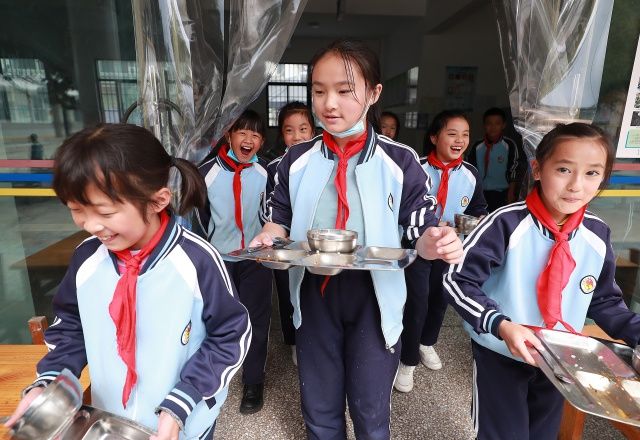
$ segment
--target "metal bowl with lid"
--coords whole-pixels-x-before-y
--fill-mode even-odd
[[[316,252],[339,253],[352,253],[356,249],[358,233],[356,231],[336,229],[312,229],[307,232],[307,240],[312,251]]]
[[[66,429],[73,421],[75,415],[82,404],[82,387],[78,379],[68,370],[64,369],[31,403],[21,418],[16,422],[11,431],[13,439],[28,440],[45,440],[54,438]]]

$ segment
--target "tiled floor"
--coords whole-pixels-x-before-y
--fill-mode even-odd
[[[435,372],[420,366],[416,368],[414,392],[406,394],[394,392],[392,399],[392,438],[400,440],[427,439],[440,440],[469,440],[474,438],[473,429],[468,416],[471,392],[471,357],[468,337],[460,325],[458,317],[449,309],[437,348],[444,365],[443,369]],[[275,309],[272,323],[264,409],[257,414],[245,416],[238,413],[242,388],[239,374],[234,378],[227,400],[218,421],[216,436],[217,440],[305,439],[304,423],[300,412],[297,374],[291,359],[289,347],[283,345]],[[617,432],[605,420],[588,417],[583,440],[621,440],[625,437]],[[349,439],[354,438],[351,432]]]

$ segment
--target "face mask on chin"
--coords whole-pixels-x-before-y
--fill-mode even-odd
[[[317,125],[329,133],[333,136],[337,138],[344,138],[349,137],[356,134],[362,133],[366,128],[365,121],[366,115],[370,107],[370,104],[367,104],[363,109],[363,111],[360,116],[359,120],[350,128],[341,132],[335,132],[328,130],[317,115],[313,112],[314,117]]]

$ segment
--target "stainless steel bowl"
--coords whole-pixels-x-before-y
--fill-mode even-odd
[[[455,227],[458,233],[466,235],[470,234],[475,228],[478,224],[480,220],[479,218],[468,215],[462,214],[455,214],[454,217]]]
[[[12,429],[12,438],[24,440],[46,440],[51,439],[58,435],[72,423],[75,415],[82,404],[82,387],[79,381],[70,371],[65,369],[56,378],[52,383],[48,385],[42,393],[34,399],[23,415],[16,423]]]
[[[285,270],[290,268],[293,261],[306,257],[308,255],[308,251],[301,249],[271,249],[264,252],[264,259],[258,259],[259,262],[266,267],[278,270]]]
[[[636,372],[640,373],[640,345],[637,345],[633,351],[632,358],[632,366],[636,371]]]
[[[336,229],[312,229],[307,232],[307,237],[309,245],[312,251],[332,253],[351,253],[356,249],[358,233],[356,231]]]
[[[302,262],[310,273],[318,275],[333,276],[341,272],[345,267],[353,264],[356,260],[356,256],[351,254],[325,253],[320,252],[312,254],[304,258]]]

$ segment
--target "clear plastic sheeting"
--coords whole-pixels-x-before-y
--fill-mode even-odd
[[[136,34],[136,52],[138,60],[138,79],[143,125],[153,131],[172,154],[198,163],[208,152],[210,145],[218,140],[233,122],[258,95],[274,72],[304,9],[307,0],[231,0],[228,27],[229,40],[226,45],[224,0],[162,0],[158,2],[148,2],[144,0],[132,0]],[[225,46],[228,55],[225,59]]]
[[[522,134],[526,154],[531,159],[542,136],[557,124],[581,121],[589,123],[593,120],[598,100],[613,4],[613,0],[492,0],[497,16],[497,23],[510,103],[516,129]]]
[[[274,72],[304,9],[307,0],[231,0],[229,18],[229,41],[226,45],[224,0],[162,0],[155,2],[132,0],[136,45],[140,99],[124,114],[123,121],[133,122],[132,112],[138,107],[143,126],[151,130],[171,154],[197,163],[205,156],[233,122],[258,95]],[[170,181],[176,195],[175,204],[180,205],[179,194],[180,178],[174,173]],[[229,55],[225,59],[225,47]]]
[[[230,50],[226,89],[219,109],[214,109],[218,114],[215,121],[212,137],[216,141],[247,106],[251,102],[256,98],[274,72],[304,9],[307,0],[243,0],[241,1],[232,1],[230,19]]]

